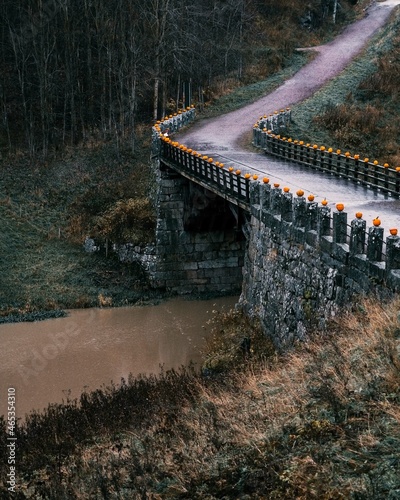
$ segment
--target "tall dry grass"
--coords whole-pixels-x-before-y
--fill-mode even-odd
[[[399,456],[400,426],[399,300],[383,305],[371,299],[360,303],[356,310],[336,318],[325,333],[317,332],[287,354],[262,356],[255,337],[250,355],[239,359],[236,366],[230,364],[220,373],[203,376],[187,370],[180,373],[168,372],[157,378],[131,380],[120,387],[85,395],[79,403],[50,408],[46,415],[34,415],[19,432],[20,460],[20,498],[164,498],[273,498],[278,499],[395,498],[400,490]],[[223,324],[227,324],[228,338],[234,338],[233,323],[238,325],[237,338],[243,333],[243,324],[235,312],[232,318],[222,318],[214,333],[221,337],[225,334]]]

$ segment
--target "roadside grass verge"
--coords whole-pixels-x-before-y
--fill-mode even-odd
[[[400,74],[400,61],[398,57],[400,42],[399,32],[400,22],[400,9],[397,8],[387,26],[375,37],[361,55],[357,58],[336,78],[303,102],[292,107],[292,122],[287,132],[292,138],[349,151],[360,156],[378,160],[382,163],[389,162],[394,165],[400,162],[400,142],[398,135],[400,103],[398,91],[398,80],[395,76]]]
[[[121,498],[140,499],[144,495],[162,498],[270,498],[285,499],[396,498],[400,490],[400,465],[398,451],[400,443],[400,418],[399,301],[383,305],[371,300],[360,301],[355,310],[335,319],[326,333],[317,332],[286,355],[269,354],[261,358],[256,353],[216,375],[203,376],[188,369],[163,373],[160,377],[131,378],[120,385],[82,395],[81,400],[50,406],[44,414],[33,413],[17,430],[19,457],[19,478],[16,498]],[[6,434],[1,433],[0,448],[5,454]],[[3,460],[0,475],[4,482],[7,469]],[[236,317],[230,327],[236,321],[239,335],[244,324]],[[222,320],[214,332],[219,336],[223,335]],[[2,498],[11,498],[2,486]]]
[[[313,53],[301,52],[297,52],[288,58],[283,69],[275,73],[264,80],[235,88],[228,91],[225,89],[224,94],[216,98],[199,113],[199,118],[210,118],[233,111],[253,102],[259,98],[273,91],[293,75],[313,57]]]

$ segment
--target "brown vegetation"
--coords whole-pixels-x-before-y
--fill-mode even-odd
[[[216,375],[201,376],[189,371],[165,373],[159,378],[129,380],[120,387],[83,395],[79,405],[51,406],[45,415],[32,415],[18,432],[20,480],[18,490],[21,498],[144,498],[234,498],[319,499],[362,498],[381,499],[396,498],[400,489],[399,455],[400,435],[400,415],[399,302],[381,305],[372,300],[360,302],[355,310],[335,319],[326,333],[317,335],[285,355],[269,354],[267,358],[256,357],[257,343],[253,345],[254,354],[242,358],[235,368]],[[249,332],[235,312],[229,330],[235,320],[238,325],[237,338]],[[222,336],[225,317],[215,328],[215,334]]]
[[[346,102],[338,105],[328,105],[326,111],[314,120],[319,126],[324,127],[331,133],[336,146],[346,149],[364,156],[376,159],[382,163],[387,162],[391,165],[396,166],[400,164],[400,120],[399,116],[400,102],[400,89],[399,85],[400,73],[400,59],[399,55],[400,43],[400,37],[396,33],[392,38],[390,47],[376,62],[376,66],[369,76],[360,83],[353,93],[349,94]]]

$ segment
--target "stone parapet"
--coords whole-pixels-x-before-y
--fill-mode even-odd
[[[240,304],[248,314],[260,318],[265,330],[274,340],[278,346],[284,348],[296,339],[301,339],[311,327],[322,327],[328,319],[337,312],[338,308],[349,303],[355,295],[376,293],[386,296],[400,289],[400,239],[395,233],[384,240],[384,232],[376,219],[373,227],[367,228],[360,214],[348,224],[348,215],[343,209],[333,212],[328,206],[318,206],[312,201],[307,201],[302,195],[292,200],[292,207],[287,205],[288,196],[279,189],[259,184],[259,193],[253,197],[262,201],[252,213],[249,225],[248,248],[245,258],[243,274],[243,285]],[[267,200],[264,207],[262,200]]]

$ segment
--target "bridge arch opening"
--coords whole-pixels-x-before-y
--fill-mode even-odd
[[[166,165],[162,165],[159,170],[158,189],[156,206],[157,214],[156,241],[156,269],[153,275],[154,285],[179,293],[240,293],[242,287],[244,258],[246,245],[244,230],[246,223],[246,214],[241,208],[206,188],[193,182]]]

